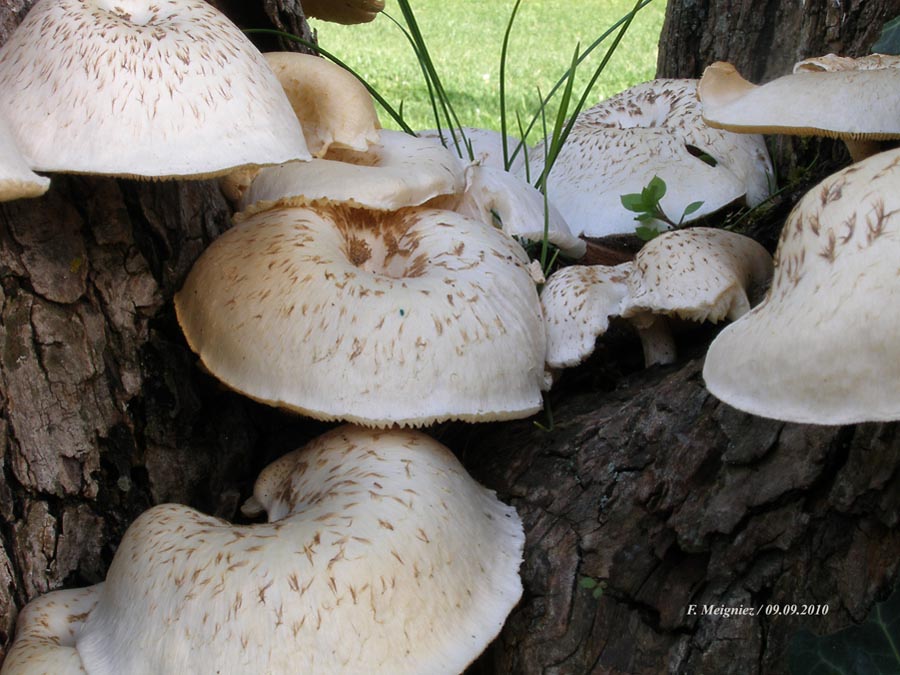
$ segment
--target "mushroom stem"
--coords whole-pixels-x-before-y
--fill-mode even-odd
[[[656,365],[665,365],[674,363],[677,357],[677,350],[669,328],[668,322],[664,316],[655,315],[648,312],[630,319],[640,338],[644,355],[645,367]]]
[[[854,139],[845,139],[844,141],[851,158],[854,163],[861,161],[881,151],[882,149],[882,143],[876,140]]]

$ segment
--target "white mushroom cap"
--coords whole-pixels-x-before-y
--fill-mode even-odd
[[[309,151],[316,157],[321,157],[332,147],[363,151],[379,140],[380,125],[372,97],[362,83],[349,71],[323,58],[294,52],[265,53],[265,58],[278,78],[301,124]]]
[[[6,118],[25,159],[36,170],[164,178],[214,176],[244,165],[277,163],[309,157],[298,121],[265,60],[238,28],[216,9],[202,0],[39,0],[0,50],[0,114]]]
[[[627,318],[645,312],[668,315],[699,322],[707,321],[715,323],[726,318],[733,321],[750,311],[753,291],[762,291],[771,278],[773,269],[772,258],[762,245],[749,237],[721,229],[697,227],[666,232],[649,241],[636,255],[628,281],[630,301],[623,315]]]
[[[439,195],[462,193],[465,186],[464,170],[453,153],[432,141],[417,138],[399,131],[381,130],[379,142],[364,152],[332,148],[326,158],[305,162],[294,162],[261,170],[244,195],[240,209],[243,217],[277,206],[311,204],[328,202],[379,210],[389,210],[419,205]]]
[[[87,675],[76,647],[76,639],[82,628],[87,617],[97,604],[103,583],[86,588],[73,590],[63,590],[51,592],[31,601],[22,609],[17,620],[15,640],[3,663],[2,672],[6,675]]]
[[[812,190],[794,208],[781,234],[772,286],[763,303],[724,330],[711,344],[703,371],[707,386],[714,395],[736,408],[758,415],[802,423],[839,424],[900,419],[900,356],[897,352],[897,336],[900,331],[900,288],[897,262],[900,258],[900,151],[894,150],[873,156],[827,178]]]
[[[583,362],[593,351],[596,338],[606,332],[611,317],[620,316],[629,320],[640,335],[647,365],[673,362],[677,353],[663,316],[672,316],[695,321],[719,321],[725,318],[735,320],[750,310],[752,291],[762,289],[772,275],[772,259],[763,247],[749,237],[713,228],[690,228],[663,233],[646,244],[632,261],[612,267],[599,265],[566,267],[552,274],[540,296],[547,329],[547,362],[550,367],[570,367]]]
[[[678,219],[691,202],[702,201],[703,205],[695,212],[686,216],[686,222],[706,215],[742,198],[752,207],[768,197],[773,172],[762,137],[734,134],[713,129],[703,123],[696,97],[696,80],[655,80],[631,88],[579,114],[568,138],[554,164],[547,181],[547,193],[560,210],[574,233],[593,237],[633,232],[636,226],[633,214],[621,205],[621,195],[639,192],[657,175],[665,181],[668,190],[660,204],[670,217]],[[539,143],[529,153],[530,176],[539,176],[544,163],[544,143]],[[715,167],[700,157],[701,152],[714,161]]]
[[[407,431],[375,432],[344,426],[330,432],[277,461],[260,475],[254,494],[269,512],[270,523],[239,527],[179,505],[159,505],[144,513],[127,531],[113,561],[100,600],[78,637],[77,648],[90,675],[157,675],[161,673],[217,673],[221,675],[260,675],[275,673],[457,674],[495,637],[523,591],[518,574],[524,540],[522,525],[514,510],[469,477],[450,451],[422,433]]]
[[[45,193],[49,187],[50,179],[35,174],[25,162],[18,148],[6,123],[0,117],[0,201],[7,201],[22,198],[30,198],[37,197]]]
[[[509,235],[541,243],[546,233],[549,242],[558,247],[563,254],[571,258],[578,258],[584,255],[587,244],[572,233],[565,219],[551,202],[546,202],[547,211],[545,219],[545,199],[543,194],[521,178],[498,168],[482,165],[473,165],[466,168],[467,184],[465,194],[461,202],[456,208],[457,212],[488,224],[494,224],[496,215],[499,220],[502,230]]]
[[[543,364],[545,340],[538,298],[523,249],[504,233],[449,211],[426,209],[377,212],[338,208],[291,207],[261,212],[220,236],[199,258],[174,303],[188,342],[208,370],[227,385],[255,399],[325,420],[342,419],[372,426],[417,426],[448,419],[475,420],[523,418],[541,409],[541,388],[546,386]]]
[[[302,6],[305,16],[331,22],[343,24],[354,24],[370,22],[384,9],[384,0],[304,0]]]
[[[778,78],[761,86],[754,85],[744,79],[731,63],[717,62],[706,68],[698,89],[704,118],[711,126],[747,133],[772,133],[827,136],[846,140],[882,140],[900,137],[900,119],[896,113],[900,103],[900,60],[888,57],[870,58],[860,61],[821,57],[798,63],[793,74]]]
[[[474,161],[483,166],[504,170],[503,135],[495,130],[470,127],[463,127],[452,132],[448,129],[438,130],[434,129],[415,132],[421,138],[428,138],[440,143],[454,152],[465,164]],[[513,137],[507,136],[508,153],[512,153],[520,141]],[[470,147],[474,156],[471,161],[469,155]],[[454,143],[454,134],[456,139]]]
[[[581,266],[575,265],[562,268],[551,275],[541,293],[541,302],[544,315],[547,335],[546,363],[552,368],[562,368],[571,367],[583,362],[594,351],[596,339],[607,331],[611,317],[620,316],[624,309],[628,293],[627,279],[633,263],[627,262],[613,267],[599,265],[591,266]]]

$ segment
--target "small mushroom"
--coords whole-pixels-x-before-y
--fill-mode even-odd
[[[762,137],[729,133],[711,128],[702,121],[696,97],[696,80],[661,79],[641,84],[622,92],[579,114],[568,138],[555,161],[546,182],[547,194],[560,210],[574,233],[594,237],[635,232],[634,214],[621,205],[621,195],[638,193],[657,175],[665,181],[668,190],[660,205],[676,220],[692,202],[703,201],[702,207],[685,217],[686,222],[711,213],[741,199],[749,205],[759,204],[769,195],[773,172]],[[546,149],[540,142],[529,153],[530,176],[534,179],[543,170]],[[524,163],[517,173],[524,176]]]
[[[269,523],[239,526],[177,504],[158,505],[143,513],[126,532],[110,566],[105,583],[82,592],[84,614],[68,614],[73,626],[61,626],[62,618],[54,615],[50,632],[71,633],[62,644],[47,638],[44,649],[79,656],[84,670],[17,670],[24,675],[41,672],[101,675],[158,675],[162,673],[217,673],[221,675],[265,675],[273,673],[366,673],[389,675],[460,674],[497,634],[523,591],[518,573],[524,541],[522,525],[514,510],[473,480],[448,449],[420,432],[394,430],[376,432],[343,425],[282,458],[263,471],[254,488],[255,499],[268,513]],[[12,647],[18,665],[37,658],[38,645]],[[48,596],[25,614],[47,616]],[[30,640],[28,631],[16,640]]]
[[[791,213],[783,229],[775,257],[776,263],[772,286],[761,304],[717,335],[709,350],[703,370],[707,388],[717,397],[742,411],[786,421],[820,424],[849,424],[900,419],[900,355],[896,354],[900,327],[900,190],[900,150],[892,150],[867,158],[825,179],[804,196]]]
[[[283,88],[301,124],[308,149],[316,157],[322,157],[332,147],[341,148],[363,152],[372,144],[378,142],[380,125],[372,97],[364,85],[349,71],[323,58],[292,52],[272,52],[264,55]]]
[[[796,63],[792,74],[781,77],[760,86],[754,85],[743,78],[732,64],[718,61],[707,67],[698,87],[704,120],[711,126],[743,133],[818,135],[843,139],[853,159],[857,161],[875,152],[877,141],[900,138],[900,120],[896,114],[900,101],[900,57],[881,55],[873,55],[856,59],[828,55]]]
[[[378,210],[390,210],[419,205],[437,196],[461,193],[465,186],[464,170],[453,153],[438,144],[397,131],[381,130],[379,141],[363,152],[332,148],[323,159],[315,159],[309,162],[293,162],[260,170],[241,199],[238,220],[277,206],[333,203]]]
[[[371,22],[384,8],[384,0],[303,0],[301,4],[306,17],[342,24],[355,24]]]
[[[541,294],[548,339],[547,363],[551,367],[568,367],[582,362],[593,352],[595,339],[607,330],[610,316],[627,318],[637,330],[643,346],[646,365],[672,363],[676,356],[676,350],[664,317],[675,317],[699,322],[709,321],[714,323],[726,318],[735,320],[750,310],[752,297],[765,286],[772,273],[771,257],[762,246],[748,237],[724,230],[697,227],[666,232],[647,243],[638,253],[633,261],[616,266],[569,267],[552,274]]]
[[[0,116],[4,116],[27,163],[36,170],[153,178],[211,177],[246,165],[273,164],[309,157],[299,124],[285,95],[266,62],[245,35],[220,12],[203,0],[183,0],[155,3],[148,0],[38,0],[0,50]]]
[[[442,420],[500,420],[527,416],[542,408],[545,340],[538,297],[523,249],[505,233],[449,211],[421,208],[382,212],[338,207],[282,207],[253,215],[218,238],[198,260],[175,299],[176,312],[186,338],[207,369],[227,385],[255,399],[324,420],[341,419],[371,426],[419,426]]]

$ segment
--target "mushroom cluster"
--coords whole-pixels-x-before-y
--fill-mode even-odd
[[[150,675],[203,672],[242,675],[298,672],[408,674],[461,672],[494,638],[523,591],[518,573],[524,540],[521,522],[514,511],[470,478],[450,451],[419,431],[377,431],[343,425],[269,465],[258,478],[248,510],[266,510],[268,523],[240,527],[177,504],[158,505],[143,513],[126,532],[103,583],[87,589],[51,593],[26,608],[19,619],[18,638],[4,665],[3,673],[89,673],[93,675]]]

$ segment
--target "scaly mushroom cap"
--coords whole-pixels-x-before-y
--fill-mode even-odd
[[[346,24],[356,24],[370,22],[384,9],[384,0],[303,0],[302,5],[305,16],[335,23]]]
[[[571,266],[562,268],[551,275],[541,293],[541,301],[545,322],[547,337],[546,363],[553,368],[563,368],[575,366],[587,359],[594,351],[596,339],[607,331],[610,318],[620,316],[626,305],[628,290],[627,280],[632,268],[631,261],[615,266]]]
[[[292,52],[265,53],[265,58],[280,82],[301,124],[309,151],[316,157],[322,157],[330,147],[338,147],[362,152],[379,140],[380,125],[371,95],[362,83],[349,71],[323,58]]]
[[[0,117],[0,201],[7,201],[22,198],[30,198],[37,197],[45,193],[49,187],[50,179],[35,174],[25,162],[6,123]]]
[[[0,114],[6,118],[25,159],[36,170],[163,178],[215,176],[244,165],[277,163],[309,157],[298,122],[283,91],[262,56],[225,16],[202,0],[39,0],[0,51]]]
[[[668,315],[699,322],[708,321],[715,323],[725,318],[734,320],[750,311],[753,291],[761,291],[771,278],[773,268],[771,255],[761,245],[749,237],[721,229],[698,227],[662,233],[646,244],[635,257],[633,271],[628,278],[630,300],[623,314],[627,318],[646,312]]]
[[[568,138],[554,164],[547,181],[547,193],[566,219],[574,233],[595,237],[635,231],[634,214],[623,207],[620,199],[623,194],[640,192],[655,175],[661,177],[668,187],[660,205],[671,216],[678,219],[690,203],[703,200],[703,205],[685,220],[700,218],[742,198],[750,205],[757,205],[768,196],[773,171],[762,137],[727,133],[708,127],[702,120],[696,98],[696,80],[670,80],[662,79],[641,84],[622,92],[579,114]],[[540,142],[529,153],[530,174],[533,180],[543,169],[545,148]],[[523,176],[524,164],[517,172]]]
[[[439,195],[462,193],[465,186],[464,170],[453,153],[430,140],[420,139],[398,131],[381,130],[379,141],[364,152],[334,148],[322,159],[305,162],[294,162],[261,170],[242,197],[238,220],[277,206],[333,203],[379,210],[390,210],[419,205]]]
[[[842,424],[900,419],[900,357],[897,353],[897,335],[900,330],[900,288],[897,262],[900,258],[900,151],[894,150],[872,156],[829,177],[805,195],[789,216],[779,243],[772,286],[764,301],[747,315],[724,329],[710,346],[703,373],[709,390],[728,404],[753,414],[801,423]]]
[[[468,217],[493,225],[498,218],[501,229],[509,235],[535,242],[542,242],[546,233],[549,242],[560,249],[565,256],[576,259],[584,255],[587,244],[572,233],[566,221],[553,204],[547,200],[545,217],[545,199],[543,194],[521,178],[498,168],[476,164],[466,168],[467,185],[465,193],[454,210]]]
[[[525,537],[517,513],[469,477],[450,451],[424,434],[410,431],[370,431],[344,425],[280,459],[262,473],[253,493],[268,511],[270,523],[239,527],[179,505],[155,506],[130,526],[113,560],[98,603],[77,637],[77,648],[90,675],[157,675],[161,673],[216,673],[223,675],[290,673],[456,674],[462,671],[498,633],[522,591],[518,574]]]
[[[339,208],[288,207],[259,213],[222,235],[201,255],[175,299],[178,318],[189,343],[210,372],[231,387],[255,399],[325,420],[342,419],[372,426],[417,426],[448,419],[479,420],[525,417],[541,408],[545,339],[537,295],[522,247],[502,232],[449,211],[426,209],[378,212]]]
[[[797,63],[794,73],[776,79],[761,86],[753,85],[742,77],[731,63],[717,62],[707,67],[698,88],[704,118],[710,126],[747,133],[773,133],[803,135],[819,135],[844,139],[882,140],[900,137],[900,117],[896,114],[900,105],[900,59],[882,57],[860,61],[822,57]]]
[[[103,583],[85,589],[53,591],[29,602],[19,614],[14,642],[3,663],[3,675],[87,675],[76,647],[76,639],[82,628],[87,617],[97,604]]]

